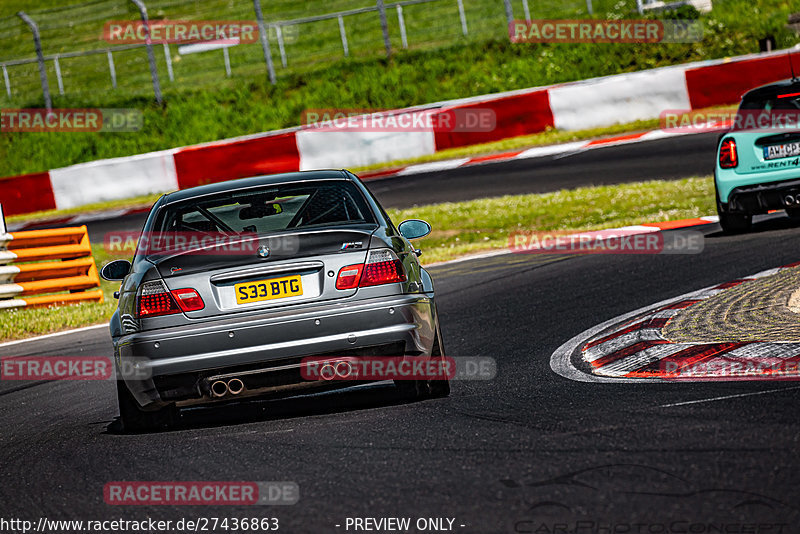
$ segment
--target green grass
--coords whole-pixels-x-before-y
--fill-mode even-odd
[[[508,236],[514,232],[533,230],[587,230],[617,227],[631,224],[697,217],[714,213],[713,181],[710,176],[672,181],[654,181],[611,186],[587,187],[544,194],[517,195],[463,202],[423,206],[402,210],[387,210],[395,223],[408,218],[421,218],[430,222],[434,229],[431,235],[414,243],[425,252],[421,258],[424,264],[431,264],[483,251],[502,249],[508,245]],[[60,307],[57,312],[47,308],[0,311],[0,341],[106,322],[117,304],[112,294],[119,285],[103,281],[102,286],[106,299],[103,304],[91,303]],[[99,266],[116,257],[104,250],[100,243],[91,248]]]
[[[425,28],[439,28],[436,24],[418,28],[419,34],[410,33],[411,49],[399,51],[389,61],[380,56],[381,44],[375,45],[375,24],[364,22],[352,34],[365,36],[369,53],[356,54],[347,59],[314,55],[314,31],[306,43],[302,34],[291,48],[289,68],[280,70],[276,87],[267,82],[258,44],[246,45],[231,55],[235,73],[227,80],[219,68],[202,62],[221,60],[187,56],[175,65],[177,81],[169,82],[161,65],[166,105],[160,108],[153,103],[143,53],[117,69],[120,80],[133,80],[110,90],[104,56],[89,65],[63,63],[66,96],[54,96],[55,107],[108,107],[141,109],[145,127],[138,133],[7,133],[0,134],[0,176],[47,170],[86,161],[157,150],[297,125],[304,109],[321,108],[386,109],[627,72],[697,60],[758,52],[758,39],[769,33],[776,36],[780,48],[794,44],[797,38],[784,27],[792,3],[784,0],[718,0],[712,13],[703,17],[705,36],[701,42],[684,44],[510,44],[505,33],[502,13],[489,16],[485,9],[495,9],[501,2],[486,0],[466,2],[476,30],[467,39],[450,34],[439,40]],[[16,92],[11,100],[0,90],[0,107],[41,107],[36,69],[31,67],[25,75],[10,71],[13,81],[30,79],[33,89]],[[282,13],[319,12],[320,6],[306,1],[276,1],[276,17]],[[202,3],[178,1],[174,10],[156,2],[150,11],[160,16],[181,17]],[[596,2],[597,16],[627,17],[632,3]],[[210,0],[199,7],[195,18],[221,12],[223,0]],[[252,3],[235,0],[225,17],[245,16]],[[7,46],[14,52],[24,45],[28,37],[22,34]],[[568,3],[564,13],[577,16],[583,2]],[[361,3],[336,0],[323,9],[336,9]],[[547,8],[556,13],[555,4],[543,2],[535,16],[547,16]],[[446,19],[432,8],[418,16]],[[64,21],[53,24],[63,32],[69,32]],[[414,21],[415,15],[409,7],[405,20]],[[26,2],[28,7],[47,5],[43,2]],[[252,60],[237,58],[236,54],[251,54]],[[163,51],[158,51],[159,62],[163,63]],[[515,11],[522,12],[517,1]],[[51,72],[51,86],[56,86]]]

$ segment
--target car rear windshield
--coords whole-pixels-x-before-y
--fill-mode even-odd
[[[183,232],[197,232],[213,234],[264,234],[296,229],[319,228],[331,226],[374,224],[375,220],[362,194],[351,182],[342,181],[312,182],[276,185],[257,189],[233,190],[217,195],[184,201],[173,205],[167,205],[159,215],[153,230],[158,233]]]

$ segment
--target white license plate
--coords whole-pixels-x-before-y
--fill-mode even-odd
[[[800,142],[795,142],[793,143],[767,146],[763,147],[764,155],[764,159],[766,160],[797,156],[800,155]]]

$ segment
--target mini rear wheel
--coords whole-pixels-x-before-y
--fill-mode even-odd
[[[752,215],[734,214],[722,212],[718,212],[719,218],[719,223],[725,233],[730,234],[737,234],[746,232],[751,228],[752,222]]]
[[[800,208],[787,208],[785,211],[790,218],[800,220]]]

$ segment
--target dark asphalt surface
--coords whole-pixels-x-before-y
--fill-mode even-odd
[[[434,174],[419,174],[368,181],[367,185],[385,207],[402,208],[431,203],[468,200],[510,194],[541,193],[584,186],[614,184],[654,179],[672,179],[713,174],[713,158],[719,133],[703,133],[606,147],[567,154],[529,159],[524,159],[439,171]]]
[[[404,208],[419,205],[451,201],[461,201],[510,194],[541,193],[592,185],[604,185],[655,179],[675,179],[693,176],[710,175],[713,171],[713,154],[716,148],[718,133],[704,133],[600,148],[567,154],[487,164],[428,173],[369,180],[365,183],[386,208]],[[86,222],[92,243],[102,242],[106,232],[140,231],[147,213],[137,213],[109,219]],[[47,223],[36,228],[48,228]]]
[[[389,385],[304,399],[253,403],[184,413],[179,429],[147,435],[120,435],[112,382],[50,382],[15,390],[5,382],[0,397],[0,517],[68,519],[239,517],[278,517],[282,532],[344,532],[347,517],[455,517],[454,531],[467,533],[550,532],[800,532],[800,423],[797,416],[800,393],[797,382],[606,384],[572,382],[550,371],[549,356],[564,341],[597,323],[659,300],[798,260],[800,230],[782,216],[757,224],[753,233],[738,237],[721,236],[715,224],[703,228],[707,236],[704,253],[692,256],[587,256],[581,257],[503,256],[433,267],[446,352],[454,356],[488,356],[497,359],[499,375],[493,381],[455,382],[449,399],[401,403]],[[300,503],[289,507],[115,507],[103,503],[103,484],[121,480],[290,480],[300,484]],[[110,344],[105,329],[0,347],[0,355],[110,354]],[[677,406],[665,404],[753,393],[759,394]]]

